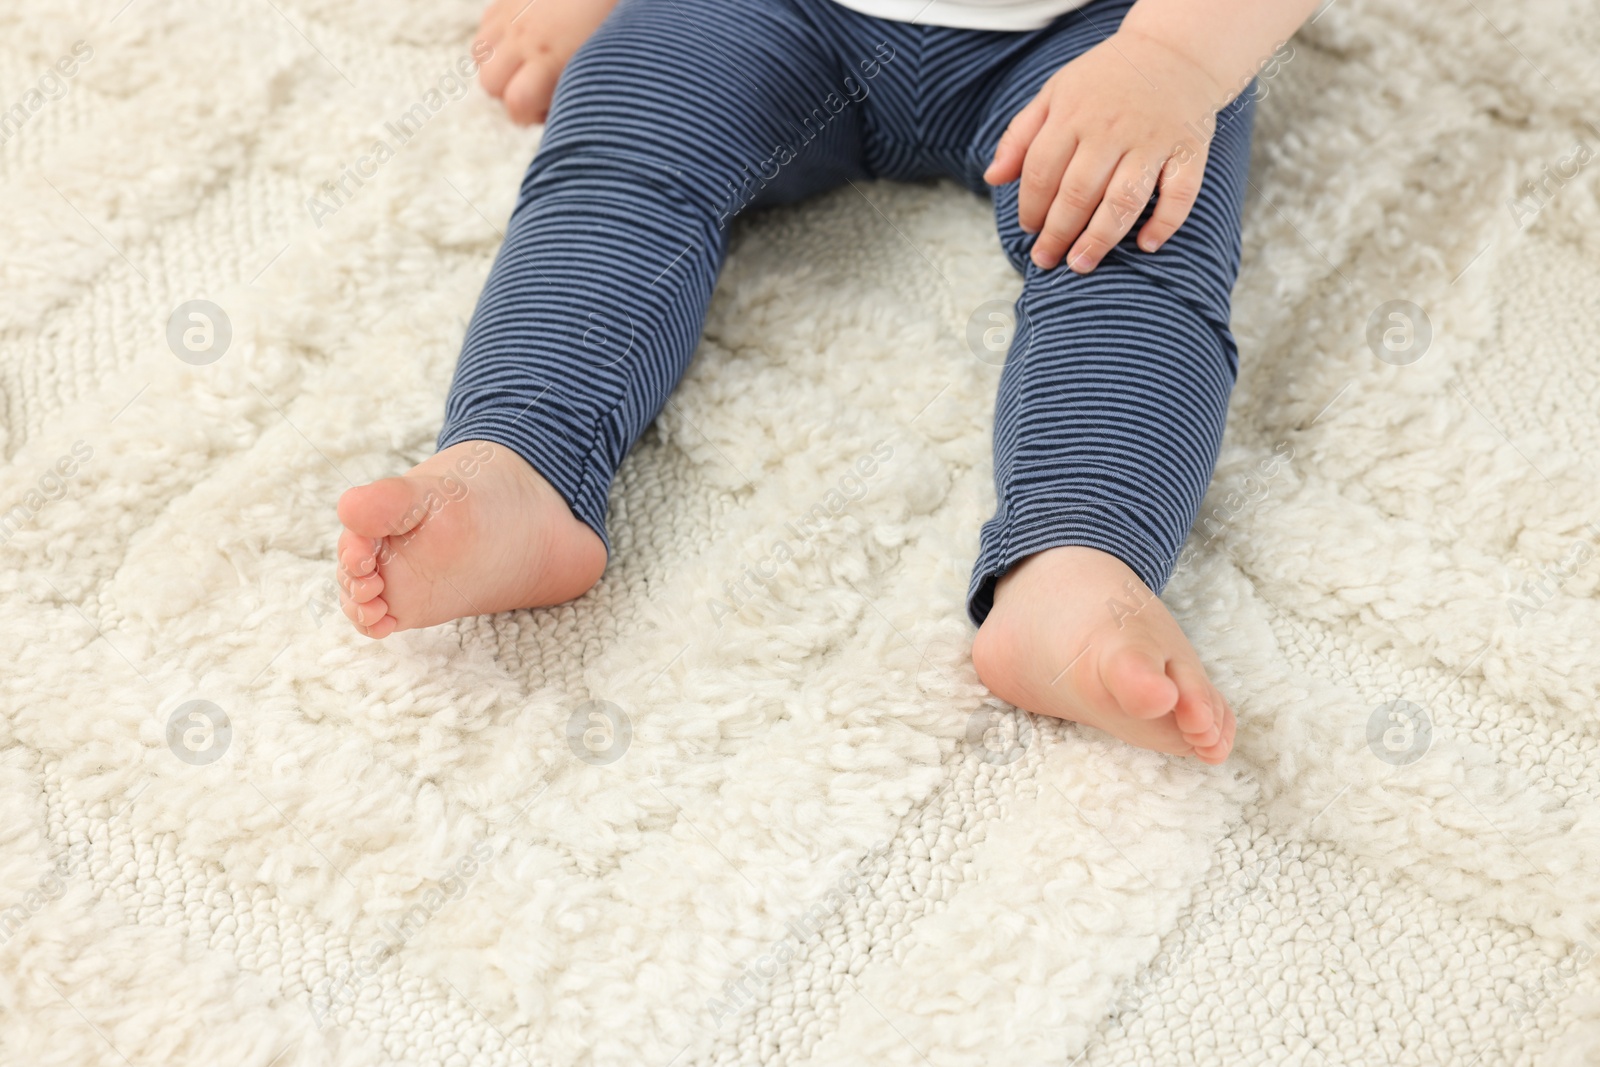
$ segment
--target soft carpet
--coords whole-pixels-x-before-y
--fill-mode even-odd
[[[4,697],[0,767],[0,1059],[9,1064],[909,1064],[1572,1064],[1600,1060],[1600,780],[1596,325],[1600,323],[1598,22],[1575,2],[1335,0],[1264,85],[1236,318],[1243,364],[1221,465],[1168,601],[1242,714],[1238,754],[1219,770],[1157,756],[995,705],[974,680],[961,604],[978,525],[991,509],[988,425],[999,371],[973,315],[1021,288],[994,241],[987,203],[949,185],[855,187],[742,224],[693,371],[626,464],[614,496],[615,558],[601,586],[579,603],[367,642],[340,618],[330,585],[338,492],[428,455],[459,339],[536,139],[455,79],[476,22],[476,0],[355,5],[327,0],[20,0],[0,9],[1,335]]]

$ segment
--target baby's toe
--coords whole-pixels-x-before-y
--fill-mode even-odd
[[[342,576],[357,577],[365,577],[375,573],[377,566],[377,543],[375,539],[358,535],[346,528],[340,535],[337,547],[337,554]]]
[[[1197,757],[1208,764],[1219,764],[1225,761],[1231,751],[1232,739],[1225,730],[1214,744],[1206,746],[1195,746],[1194,750]]]
[[[499,98],[503,96],[508,85],[521,66],[523,61],[521,56],[512,48],[504,46],[504,42],[495,42],[493,54],[479,69],[479,81],[486,93],[492,97]]]
[[[1210,690],[1216,726],[1207,734],[1214,734],[1214,738],[1207,741],[1192,740],[1197,756],[1207,763],[1217,764],[1223,762],[1231,751],[1236,730],[1236,721],[1233,711],[1221,694],[1212,686]]]
[[[388,611],[387,602],[381,597],[375,597],[365,602],[359,603],[353,601],[346,595],[341,595],[341,602],[345,615],[359,627],[364,629],[372,626],[384,618]]]
[[[1237,726],[1236,715],[1229,702],[1218,693],[1218,704],[1221,709],[1221,731],[1222,739],[1220,743],[1226,751],[1231,751],[1236,734]]]
[[[525,62],[515,73],[504,88],[503,99],[508,114],[514,122],[525,125],[543,121],[546,117],[553,95],[556,74],[545,64],[538,62]]]
[[[357,577],[342,573],[340,579],[342,585],[352,602],[360,604],[370,601],[383,591],[385,583],[381,572],[363,577]]]
[[[398,622],[393,615],[386,615],[372,626],[360,627],[362,633],[371,638],[380,640],[388,636],[398,628]]]
[[[1214,744],[1220,736],[1219,725],[1211,703],[1211,687],[1199,664],[1177,659],[1171,669],[1171,675],[1178,688],[1178,698],[1174,711],[1175,724],[1186,739],[1197,746]]]
[[[1142,641],[1134,641],[1112,652],[1101,661],[1101,680],[1122,711],[1135,718],[1156,718],[1171,712],[1175,695],[1173,682],[1163,671],[1164,656],[1159,648]]]

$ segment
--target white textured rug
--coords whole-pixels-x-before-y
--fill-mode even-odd
[[[1242,715],[1238,755],[1218,771],[991,706],[968,663],[962,593],[991,495],[988,426],[998,370],[968,348],[973,310],[1019,291],[982,202],[950,186],[849,188],[741,229],[693,372],[624,468],[614,499],[615,561],[583,602],[367,642],[339,618],[330,587],[337,493],[428,454],[460,335],[536,138],[448,80],[475,26],[475,2],[25,0],[0,10],[0,150],[0,391],[3,395],[0,831],[0,1061],[9,1064],[972,1064],[1573,1064],[1600,1059],[1600,722],[1600,535],[1598,130],[1600,27],[1585,4],[1339,0],[1301,36],[1262,104],[1236,319],[1244,365],[1216,483],[1169,601]],[[231,337],[185,317],[191,366],[168,347],[168,317],[191,299],[223,308]],[[1391,300],[1424,308],[1431,339],[1386,315],[1368,321]],[[742,579],[782,538],[795,555],[764,582]],[[402,144],[390,126],[410,111],[422,129]]]

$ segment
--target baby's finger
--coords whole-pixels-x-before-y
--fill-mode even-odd
[[[1177,155],[1168,159],[1161,172],[1159,183],[1159,197],[1154,211],[1139,233],[1138,244],[1145,252],[1153,252],[1160,248],[1187,219],[1197,198],[1203,178],[1207,152],[1204,147],[1180,163]]]
[[[1001,185],[1017,179],[1021,172],[1028,148],[1044,124],[1048,114],[1048,104],[1042,93],[1038,95],[1014,117],[999,141],[992,160],[983,177],[988,184]]]
[[[505,89],[504,100],[507,112],[514,122],[523,125],[545,121],[553,97],[557,72],[548,64],[536,62],[522,64]]]
[[[1018,222],[1023,232],[1034,233],[1042,230],[1063,177],[1071,162],[1078,145],[1076,134],[1061,125],[1046,124],[1033,139],[1026,150],[1026,157],[1022,165],[1018,195]]]
[[[1066,257],[1067,266],[1078,273],[1087,273],[1096,267],[1107,252],[1118,244],[1133,226],[1149,201],[1163,162],[1159,156],[1136,156],[1130,152],[1119,164],[1106,190],[1104,198]]]
[[[1044,269],[1054,268],[1080,233],[1104,197],[1107,184],[1119,161],[1119,155],[1100,154],[1080,149],[1073,157],[1060,182],[1032,253],[1032,262]]]

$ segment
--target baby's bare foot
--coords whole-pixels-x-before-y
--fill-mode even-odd
[[[338,544],[338,580],[344,612],[366,636],[382,638],[395,631],[431,626],[460,617],[561,603],[583,594],[599,580],[607,558],[601,539],[574,515],[564,499],[518,455],[502,446],[482,441],[468,441],[449,447],[402,475],[350,489],[339,499],[338,514],[345,527]]]
[[[1114,556],[1092,548],[1073,546],[1047,550],[1025,559],[997,583],[994,606],[975,638],[972,655],[979,677],[996,696],[1022,709],[1091,725],[1135,745],[1175,755],[1195,755],[1207,763],[1222,763],[1231,749],[1236,729],[1233,711],[1207,677],[1190,643],[1167,609],[1131,569]]]

